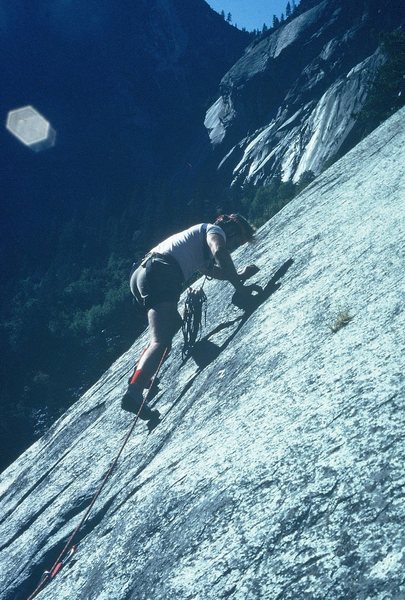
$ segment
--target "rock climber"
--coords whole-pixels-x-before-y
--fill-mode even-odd
[[[144,390],[148,388],[166,349],[170,349],[173,337],[181,327],[182,322],[177,306],[184,284],[197,272],[216,279],[229,281],[234,287],[240,302],[251,298],[253,292],[261,289],[256,285],[245,285],[246,280],[259,271],[255,265],[249,265],[237,272],[230,253],[253,238],[254,229],[240,214],[220,215],[213,224],[209,223],[198,224],[171,236],[154,247],[134,269],[130,281],[131,291],[137,301],[147,312],[149,331],[149,344],[139,359],[121,404],[123,409],[136,414],[142,406]],[[159,412],[152,409],[144,403],[139,417],[146,421],[154,421],[159,419]]]

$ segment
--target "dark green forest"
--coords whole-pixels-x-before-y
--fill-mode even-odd
[[[238,210],[258,227],[274,215],[314,179],[313,173],[307,171],[298,183],[282,182],[280,176],[273,178],[265,187],[248,186],[242,189],[212,189],[209,182],[203,181],[196,185],[192,197],[173,189],[172,185],[152,182],[132,192],[134,198],[124,206],[113,200],[90,215],[76,215],[59,227],[51,256],[32,265],[16,280],[11,280],[3,287],[0,328],[2,393],[0,429],[3,451],[0,468],[4,467],[45,431],[103,372],[128,347],[145,326],[144,316],[134,306],[129,290],[128,281],[131,265],[163,237],[194,223],[212,220],[219,211]],[[352,146],[404,104],[405,36],[397,32],[382,39],[386,60],[369,92],[367,103],[358,118],[356,137],[351,140]]]

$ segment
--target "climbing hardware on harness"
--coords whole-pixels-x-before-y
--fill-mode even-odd
[[[206,322],[207,298],[202,287],[198,289],[189,288],[186,296],[183,314],[182,330],[184,339],[184,343],[182,353],[183,360],[189,356],[194,346],[201,331],[202,325],[202,319],[204,314],[204,322]]]

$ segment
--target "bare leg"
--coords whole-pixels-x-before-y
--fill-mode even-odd
[[[163,302],[148,311],[149,335],[150,338],[148,347],[142,355],[137,366],[137,370],[142,372],[140,384],[147,384],[153,376],[159,364],[165,349],[170,347],[173,338],[181,326],[181,318],[177,310],[177,302]]]
[[[121,402],[121,407],[125,410],[137,414],[138,410],[139,417],[143,420],[148,421],[148,427],[150,431],[159,423],[159,411],[153,410],[143,403],[143,389],[150,386],[150,381],[153,377],[159,365],[165,350],[170,348],[173,337],[180,327],[182,322],[179,314],[177,311],[177,302],[163,302],[148,311],[149,330],[150,342],[148,346],[141,356],[129,384],[128,389]]]

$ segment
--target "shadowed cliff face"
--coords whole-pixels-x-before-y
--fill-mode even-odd
[[[202,0],[35,0],[0,1],[0,193],[0,356],[0,404],[3,410],[0,431],[0,471],[6,467],[39,436],[35,431],[61,407],[66,408],[77,393],[99,377],[111,360],[130,345],[125,325],[122,332],[115,327],[112,304],[126,305],[119,292],[103,314],[103,325],[81,342],[73,325],[81,311],[93,308],[106,300],[97,274],[109,282],[108,263],[119,255],[127,265],[151,245],[151,232],[173,229],[192,212],[198,212],[199,202],[188,209],[197,163],[212,153],[203,123],[205,111],[224,73],[240,56],[250,37],[227,23]],[[56,130],[56,145],[42,152],[33,152],[5,128],[8,112],[31,104]],[[73,283],[84,277],[86,290],[84,304],[68,291]],[[110,322],[113,337],[106,333]],[[49,346],[54,360],[47,359]],[[14,440],[7,432],[15,428]]]
[[[222,79],[219,97],[206,114],[205,124],[216,152],[218,166],[226,183],[264,183],[281,172],[282,179],[297,181],[304,172],[310,170],[318,175],[328,160],[335,156],[350,133],[365,102],[369,88],[385,58],[379,47],[382,33],[395,30],[405,19],[403,4],[397,0],[354,2],[350,0],[323,0],[260,41],[250,45],[243,56]]]
[[[262,268],[256,281],[266,288],[266,299],[251,315],[244,315],[229,304],[231,289],[227,283],[209,282],[204,286],[209,299],[208,321],[194,359],[181,363],[180,336],[162,370],[161,390],[154,400],[164,419],[149,437],[143,425],[137,426],[108,484],[79,535],[76,555],[39,597],[50,599],[151,599],[183,598],[286,599],[399,598],[403,592],[402,544],[403,502],[403,382],[399,334],[405,330],[400,294],[403,278],[404,225],[401,210],[405,193],[403,109],[326,172],[257,233],[257,241],[234,254],[238,265],[255,262]],[[25,598],[57,556],[65,540],[79,520],[131,424],[131,418],[119,410],[119,402],[134,361],[147,341],[143,335],[50,430],[2,475],[0,482],[1,506],[1,597],[6,600]]]
[[[0,98],[0,114],[4,123],[9,111],[28,104],[33,106],[50,121],[56,132],[56,145],[52,150],[38,156],[16,141],[4,127],[0,129],[0,155],[3,166],[1,176],[3,202],[0,225],[2,253],[6,256],[17,244],[19,252],[35,246],[39,231],[44,232],[77,214],[99,211],[103,204],[124,206],[134,202],[134,189],[154,179],[165,182],[178,171],[183,175],[189,174],[185,160],[190,161],[190,147],[195,146],[202,156],[211,150],[203,123],[206,107],[222,76],[240,56],[249,39],[247,35],[229,25],[202,0],[122,0],[118,3],[105,1],[51,0],[29,3],[16,0],[11,3],[2,3],[0,11],[2,94]],[[10,270],[10,261],[4,260],[6,273]]]

